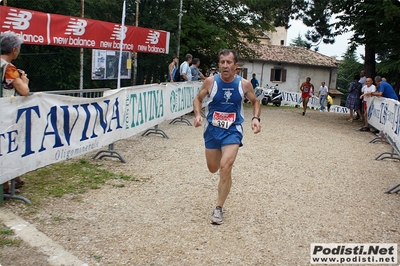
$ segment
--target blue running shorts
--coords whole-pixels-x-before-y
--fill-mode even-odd
[[[218,149],[220,150],[223,146],[231,144],[239,144],[240,147],[244,145],[242,144],[243,134],[243,130],[241,125],[233,125],[227,129],[216,127],[211,124],[208,124],[203,135],[205,142],[205,147],[208,149]]]

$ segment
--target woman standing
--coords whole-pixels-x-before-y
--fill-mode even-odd
[[[354,79],[350,84],[348,91],[349,89],[349,94],[347,97],[345,106],[349,109],[350,117],[348,121],[353,122],[354,118],[354,110],[356,110],[358,114],[361,114],[360,109],[360,98],[362,85],[359,81],[360,77],[359,73],[354,75]]]

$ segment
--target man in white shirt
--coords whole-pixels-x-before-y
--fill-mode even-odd
[[[366,85],[362,87],[362,94],[359,99],[363,99],[364,120],[364,126],[359,130],[364,131],[369,131],[368,117],[367,110],[367,102],[370,97],[369,94],[376,91],[376,88],[374,84],[373,86],[373,82],[372,78],[366,78]]]
[[[320,103],[320,111],[323,112],[324,112],[326,108],[325,107],[325,103],[328,92],[328,88],[325,84],[325,82],[322,82],[320,87],[319,90],[318,95]]]
[[[180,65],[180,69],[181,81],[190,81],[192,80],[192,76],[191,72],[190,65],[192,61],[193,57],[191,54],[187,54],[185,57],[185,61]]]

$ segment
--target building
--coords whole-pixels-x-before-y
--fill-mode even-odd
[[[241,74],[243,77],[250,80],[254,72],[260,83],[260,87],[265,87],[278,84],[278,88],[282,91],[289,92],[299,92],[300,84],[305,81],[309,76],[317,92],[322,82],[325,82],[334,101],[334,105],[340,105],[342,93],[336,90],[337,84],[337,78],[338,60],[301,47],[285,46],[286,34],[286,29],[282,28],[277,28],[277,32],[271,33],[267,33],[260,39],[260,45],[248,44],[258,55],[254,58],[239,58],[239,64],[242,69]]]

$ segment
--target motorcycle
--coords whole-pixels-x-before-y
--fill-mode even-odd
[[[277,83],[276,86],[270,86],[269,88],[267,84],[267,88],[263,89],[264,91],[264,96],[262,100],[262,104],[264,105],[268,105],[270,102],[276,106],[278,107],[281,105],[282,99],[283,99],[282,94],[277,87],[278,85]]]

